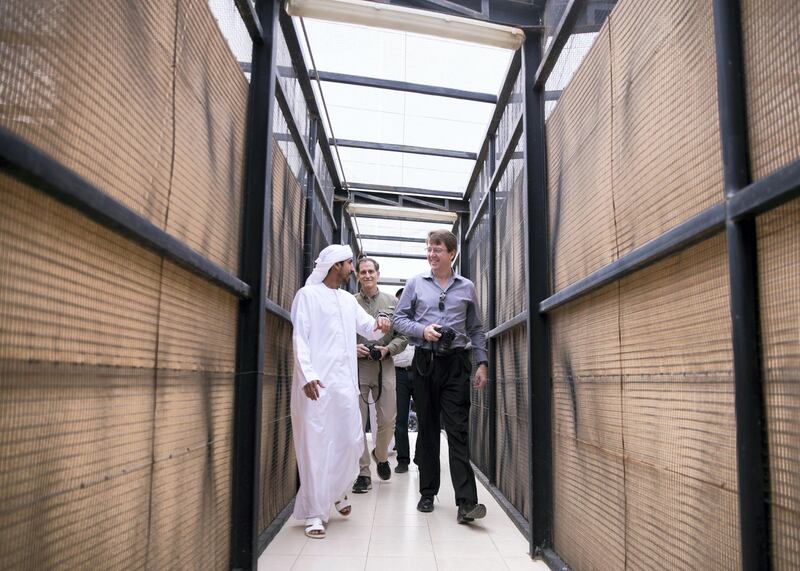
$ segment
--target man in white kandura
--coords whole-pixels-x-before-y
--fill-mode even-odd
[[[349,246],[333,245],[323,249],[315,263],[314,271],[296,295],[292,304],[293,342],[295,362],[291,404],[293,435],[299,471],[300,483],[293,514],[295,518],[305,519],[307,537],[323,538],[332,503],[341,515],[348,516],[352,510],[346,494],[359,472],[359,459],[363,450],[364,437],[360,411],[356,353],[356,333],[371,340],[379,339],[392,328],[389,319],[381,314],[374,319],[362,309],[351,294],[339,288],[353,272],[352,251]]]

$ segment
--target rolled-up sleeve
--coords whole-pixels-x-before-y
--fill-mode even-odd
[[[423,337],[425,326],[419,323],[414,320],[415,312],[415,303],[416,295],[415,280],[413,279],[407,283],[404,291],[398,303],[394,314],[393,325],[396,331],[405,335],[422,339]]]
[[[474,286],[469,288],[469,298],[467,307],[466,322],[465,326],[467,335],[470,339],[475,359],[477,362],[488,361],[488,356],[486,348],[486,339],[481,319],[478,312],[478,302],[476,292]]]

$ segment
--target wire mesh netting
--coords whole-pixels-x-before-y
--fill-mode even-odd
[[[229,563],[231,460],[235,341],[238,300],[229,293],[86,219],[78,212],[4,175],[0,176],[0,387],[2,531],[5,538],[0,556],[1,568],[226,568]],[[125,3],[32,3],[11,1],[0,6],[0,126],[20,136],[101,190],[231,273],[238,272],[241,199],[247,84],[205,2],[143,2],[133,10]]]
[[[800,564],[800,430],[800,321],[800,293],[797,270],[800,265],[798,245],[800,238],[800,203],[796,200],[774,211],[759,217],[757,221],[759,249],[759,286],[761,310],[764,382],[771,480],[772,540],[775,569],[783,570],[796,569]]]
[[[480,220],[473,233],[468,244],[467,256],[469,260],[470,278],[474,283],[480,311],[479,315],[483,324],[488,324],[488,290],[489,282],[488,261],[490,242],[488,218],[484,215]],[[489,430],[489,415],[488,394],[486,390],[477,390],[473,388],[471,380],[471,405],[469,430],[471,459],[484,474],[488,474],[490,466],[490,440],[495,437]],[[473,375],[476,368],[475,358],[473,354]]]

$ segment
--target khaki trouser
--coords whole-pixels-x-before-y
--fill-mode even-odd
[[[388,461],[388,446],[394,434],[396,417],[395,370],[392,357],[388,357],[382,361],[382,393],[378,399],[378,380],[380,368],[378,362],[365,359],[358,359],[359,384],[361,396],[360,405],[362,424],[365,428],[369,417],[368,402],[375,402],[377,421],[378,427],[371,427],[377,460],[383,462]],[[370,451],[365,437],[364,442],[364,450],[360,459],[360,476],[371,476],[370,461]]]

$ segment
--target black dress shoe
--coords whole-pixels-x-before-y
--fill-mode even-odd
[[[485,517],[486,513],[486,509],[484,505],[479,503],[464,502],[458,506],[457,522],[461,524],[466,523]]]
[[[391,469],[388,461],[382,462],[378,461],[374,448],[371,454],[377,465],[377,472],[379,477],[383,480],[389,480],[391,477]]]
[[[352,492],[357,494],[361,494],[365,493],[372,488],[371,482],[371,478],[367,476],[358,476],[353,486]]]
[[[422,496],[417,505],[417,510],[424,513],[431,513],[434,509],[433,498],[428,496]]]
[[[397,466],[395,468],[395,473],[404,473],[408,472],[409,463],[405,462],[398,462]]]

